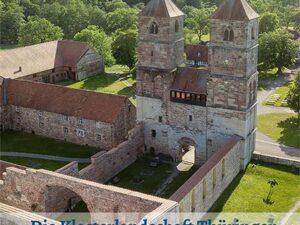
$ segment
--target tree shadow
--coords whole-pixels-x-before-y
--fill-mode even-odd
[[[135,91],[133,87],[124,87],[124,88],[118,91],[117,93],[118,95],[122,95],[126,96],[130,98],[136,99]]]
[[[245,173],[246,169],[244,171],[240,171],[240,172],[230,184],[223,192],[221,196],[215,202],[209,210],[209,212],[222,212],[222,210],[224,206],[234,191],[240,183],[241,180]]]
[[[281,135],[279,139],[278,138],[279,142],[285,145],[297,148],[300,148],[300,125],[299,120],[296,115],[295,117],[291,117],[286,119],[286,120],[281,121],[277,124],[278,126],[278,127],[282,128]],[[287,154],[289,154],[288,151]]]

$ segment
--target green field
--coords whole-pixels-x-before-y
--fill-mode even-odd
[[[296,203],[300,198],[300,178],[299,173],[292,172],[290,168],[285,167],[268,163],[256,162],[250,163],[245,171],[240,173],[223,193],[210,210],[212,212],[288,212]],[[270,179],[274,179],[279,183],[275,187],[271,199],[273,203],[266,203],[264,200],[268,194],[269,190],[269,186],[268,182]]]
[[[0,138],[1,136],[0,150],[10,152],[20,152],[40,154],[59,156],[66,157],[84,158],[88,158],[97,153],[100,149],[92,147],[79,145],[62,141],[57,140],[44,137],[17,131],[7,130],[9,131],[2,132]]]
[[[162,164],[155,168],[150,166],[150,160],[146,159],[140,159],[135,162],[121,172],[116,176],[120,179],[117,183],[113,185],[144,193],[149,194],[154,194],[156,191],[167,177],[172,170],[172,166],[168,164]],[[136,183],[133,181],[134,177],[140,177],[143,181],[140,183]],[[143,175],[143,172],[147,171],[151,171],[151,175]],[[112,184],[112,181],[108,182]]]
[[[287,96],[289,91],[289,88],[292,84],[292,82],[289,82],[287,83],[281,87],[276,90],[271,96],[277,95],[280,96],[276,102],[271,104],[271,105],[279,107],[283,106],[284,107],[288,106],[287,105],[282,103],[283,100],[286,99]],[[266,104],[270,104],[267,102],[268,100],[267,98],[267,101],[263,103]]]
[[[67,82],[59,83],[59,84],[72,88],[80,89],[84,89],[105,93],[107,93],[119,95],[124,95],[128,97],[130,97],[129,98],[133,104],[136,104],[136,100],[135,93],[134,89],[135,81],[131,75],[129,75],[119,78],[116,76],[109,74],[100,74],[102,75],[98,75],[79,81]],[[134,86],[128,86],[129,84]]]
[[[32,168],[39,169],[45,169],[49,170],[54,171],[68,164],[67,162],[61,162],[49,160],[39,159],[28,158],[20,157],[10,157],[2,156],[4,157],[0,157],[0,160],[2,160],[20,165]]]
[[[258,131],[277,141],[282,144],[293,147],[298,148],[300,148],[300,128],[298,119],[296,114],[292,113],[269,113],[271,114],[267,114],[259,115],[257,118],[257,125]]]

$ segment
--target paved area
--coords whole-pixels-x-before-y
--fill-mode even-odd
[[[89,163],[91,162],[90,158],[78,158],[64,157],[48,155],[36,154],[31,153],[15,152],[2,152],[1,150],[0,154],[0,158],[2,156],[22,157],[29,158],[42,159],[55,161],[68,162],[76,161],[80,163]]]
[[[281,157],[290,159],[300,161],[300,149],[294,148],[280,144],[276,142],[270,138],[260,133],[257,133],[256,140],[256,147],[255,152],[258,153],[268,154],[269,155]]]
[[[278,143],[274,140],[258,132],[257,131],[256,142],[256,147],[255,152],[258,153],[266,154],[295,160],[300,161],[300,149],[289,147]],[[257,115],[270,113],[289,112],[294,112],[286,107],[281,107],[265,106],[261,104],[267,99],[267,97],[270,95],[277,89],[292,79],[292,75],[288,77],[280,76],[271,83],[263,90],[258,92],[257,100],[258,102],[257,111]]]

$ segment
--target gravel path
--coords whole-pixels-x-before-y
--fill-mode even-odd
[[[91,162],[90,158],[80,158],[64,157],[48,155],[38,154],[29,153],[19,152],[5,152],[1,151],[0,153],[0,157],[3,156],[20,157],[33,158],[38,159],[42,159],[55,161],[68,162],[76,161],[80,163],[89,163]]]

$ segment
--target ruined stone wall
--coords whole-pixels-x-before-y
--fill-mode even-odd
[[[64,166],[56,170],[55,172],[62,174],[63,174],[75,177],[79,177],[78,164],[78,162],[74,161],[72,162],[71,162]]]
[[[205,164],[196,171],[194,175],[175,192],[170,198],[171,200],[179,202],[179,212],[207,212],[213,204],[223,192],[236,176],[239,173],[240,169],[239,155],[240,151],[240,144],[239,140],[235,137],[232,139],[227,139],[227,142],[223,143],[223,145]]]
[[[13,167],[21,169],[26,169],[26,167],[24,166],[19,165],[5,161],[1,160],[1,155],[0,157],[0,180],[4,179],[3,178],[3,173],[6,172],[6,168]]]
[[[101,183],[105,183],[127,167],[131,164],[142,154],[144,146],[144,140],[143,125],[139,123],[136,127],[129,131],[128,139],[120,144],[116,147],[112,149],[107,152],[102,151],[91,157],[92,163],[86,167],[79,172],[79,176],[83,179],[100,182]]]
[[[111,124],[104,123],[99,121],[95,121],[48,112],[15,106],[10,105],[9,107],[8,113],[10,117],[8,128],[14,130],[18,130],[57,139],[63,140],[74,143],[93,146],[108,150],[112,148],[116,142],[120,142],[123,140],[114,140],[115,127]]]
[[[58,199],[64,197],[60,195],[55,195],[56,191],[50,191],[51,195],[48,197],[49,189],[64,188],[74,193],[82,199],[87,205],[89,212],[150,212],[162,205],[165,204],[173,208],[176,203],[171,201],[151,196],[112,186],[105,185],[68,176],[45,170],[38,170],[30,169],[22,170],[15,168],[7,168],[7,171],[0,183],[0,201],[6,204],[20,208],[28,211],[41,212],[57,212],[57,209],[61,209],[59,205],[46,202],[49,197]]]
[[[90,49],[80,60],[77,64],[77,72],[76,70],[77,76],[77,80],[79,80],[87,78],[87,77],[102,73],[104,72],[104,62],[102,57],[94,51]]]

